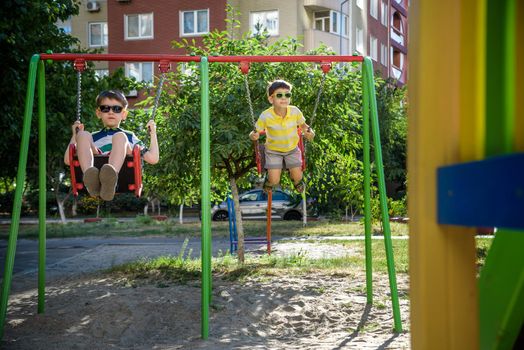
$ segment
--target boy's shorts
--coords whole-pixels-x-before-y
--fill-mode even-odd
[[[298,147],[288,152],[281,152],[265,149],[265,169],[288,169],[300,167],[302,166],[302,157],[301,151]]]

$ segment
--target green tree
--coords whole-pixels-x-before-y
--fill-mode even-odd
[[[377,93],[377,103],[381,136],[382,150],[385,176],[387,184],[390,189],[389,193],[393,198],[398,199],[405,195],[407,170],[406,166],[407,156],[407,116],[406,87],[400,87],[389,80],[380,79],[376,79]]]
[[[71,16],[78,14],[79,1],[67,0],[39,0],[17,1],[8,0],[0,2],[0,12],[2,20],[0,24],[0,73],[3,80],[0,86],[0,92],[8,100],[0,105],[0,122],[4,127],[0,153],[3,165],[0,169],[0,177],[4,185],[2,191],[12,190],[12,186],[6,184],[13,184],[17,171],[19,155],[18,147],[20,143],[27,85],[29,62],[33,54],[50,51],[55,52],[86,52],[78,48],[78,40],[66,33],[55,24],[59,21],[65,21]],[[45,66],[46,74],[47,170],[48,183],[55,194],[60,207],[66,198],[63,194],[64,186],[68,182],[67,170],[63,163],[63,154],[71,135],[71,126],[76,118],[77,80],[72,62],[47,62]],[[95,98],[99,91],[106,88],[121,88],[127,85],[121,70],[111,77],[98,80],[92,69],[87,69],[82,75],[82,111],[81,118],[88,129],[100,127],[94,117]],[[27,171],[28,186],[25,191],[31,191],[36,188],[38,172],[38,157],[37,118],[33,116]]]
[[[318,116],[312,125],[317,134],[315,141],[308,146],[308,164],[307,177],[311,195],[318,197],[321,202],[338,198],[348,200],[362,192],[358,176],[347,176],[348,173],[361,173],[361,162],[355,158],[361,145],[360,125],[361,95],[360,72],[351,65],[333,67],[326,80],[325,91],[318,110]],[[211,63],[210,69],[211,151],[212,173],[212,187],[217,199],[222,199],[230,187],[237,207],[239,241],[243,236],[243,229],[238,200],[238,189],[252,187],[250,180],[256,177],[254,165],[253,147],[248,135],[253,126],[247,102],[243,76],[237,64]],[[172,75],[169,97],[164,96],[162,118],[158,119],[161,144],[161,164],[155,168],[159,186],[167,192],[171,198],[181,199],[190,194],[198,197],[200,182],[199,172],[200,164],[200,81],[197,64],[188,63]],[[261,63],[251,65],[248,78],[252,101],[256,116],[269,106],[266,95],[267,83],[277,78],[286,79],[294,85],[293,104],[299,106],[308,120],[311,116],[322,74],[316,65],[308,63]],[[201,47],[186,39],[172,43],[176,47],[183,47],[191,54],[206,56],[217,55],[300,55],[301,46],[297,40],[289,38],[270,44],[265,34],[251,35],[245,34],[237,40],[226,31],[214,31],[204,37]],[[332,55],[331,51],[324,46],[308,54]],[[243,245],[239,242],[239,260],[243,261]],[[289,185],[287,176],[283,176],[284,186]]]

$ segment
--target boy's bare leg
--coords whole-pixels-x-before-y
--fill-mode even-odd
[[[295,184],[302,180],[303,174],[300,166],[295,168],[293,168],[289,169],[291,179],[293,182]]]
[[[271,187],[273,187],[279,184],[280,183],[281,171],[283,170],[279,169],[268,169],[268,178],[266,182],[266,186]]]
[[[124,162],[126,155],[128,152],[129,145],[127,137],[124,133],[119,132],[113,135],[112,140],[112,149],[109,158],[109,162],[115,169],[118,174]]]
[[[77,155],[83,174],[83,182],[90,195],[95,196],[99,196],[100,189],[99,170],[93,166],[94,160],[93,151],[95,148],[91,133],[84,131],[78,131],[76,136],[77,144]]]
[[[297,167],[289,169],[290,175],[290,177],[294,185],[295,189],[299,192],[303,192],[304,188],[304,184],[302,180],[303,176],[303,173],[301,167]]]
[[[91,167],[93,167],[93,152],[92,150],[94,147],[92,136],[89,132],[83,131],[78,131],[76,136],[77,144],[77,154],[80,165],[82,172],[84,172]]]

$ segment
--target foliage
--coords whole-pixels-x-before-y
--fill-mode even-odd
[[[26,91],[28,64],[31,56],[35,53],[51,50],[58,52],[68,51],[70,47],[76,44],[77,40],[66,34],[54,24],[59,20],[65,21],[69,16],[78,14],[78,5],[75,1],[67,0],[35,0],[23,1],[8,0],[0,2],[0,16],[2,20],[0,24],[0,74],[3,80],[0,86],[0,94],[8,99],[8,103],[0,104],[0,123],[3,127],[4,132],[0,149],[0,153],[3,165],[0,169],[0,177],[8,177],[13,178],[18,164],[18,152],[13,152],[13,145],[20,144],[22,120]],[[31,149],[37,149],[37,139],[32,137]],[[30,164],[34,162],[38,152],[34,152],[29,159]],[[32,130],[33,137],[36,133],[36,126]],[[62,106],[68,102],[61,101]]]
[[[360,72],[349,65],[333,67],[326,80],[325,91],[318,109],[318,117],[313,123],[317,136],[314,142],[308,145],[308,166],[307,175],[310,195],[317,198],[320,203],[331,201],[359,201],[361,163],[356,157],[361,144],[360,126],[361,110],[361,85]],[[210,63],[211,153],[213,200],[222,200],[229,189],[228,181],[235,178],[241,190],[250,188],[256,176],[252,144],[248,137],[254,122],[249,111],[243,76],[237,64],[221,63]],[[188,197],[198,198],[200,182],[199,173],[194,170],[200,168],[200,78],[197,64],[189,63],[170,76],[170,83],[166,90],[172,92],[163,96],[161,113],[164,117],[158,119],[161,144],[161,164],[155,168],[158,185],[169,194],[173,203]],[[256,120],[259,113],[269,107],[266,95],[266,83],[281,77],[294,85],[293,104],[299,106],[309,122],[318,90],[322,74],[316,65],[308,63],[257,63],[251,65],[248,77],[250,91]],[[261,34],[252,36],[248,32],[238,39],[233,38],[228,31],[214,31],[204,37],[202,46],[197,46],[195,42],[185,39],[173,43],[174,47],[185,48],[188,53],[200,56],[253,55],[301,55],[301,45],[296,39],[288,38],[269,44],[267,35]],[[307,54],[332,55],[331,51],[324,46]],[[287,176],[283,176],[285,186],[290,186]]]
[[[391,81],[378,78],[376,80],[377,104],[378,110],[385,178],[394,187],[397,192],[395,197],[399,198],[405,195],[406,182],[407,136],[407,117],[406,88],[397,86]]]

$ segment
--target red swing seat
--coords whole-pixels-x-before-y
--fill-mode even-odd
[[[142,166],[141,151],[139,146],[134,146],[132,154],[127,156],[119,173],[116,193],[124,193],[133,192],[136,197],[140,197],[143,188],[142,181]],[[78,196],[79,191],[86,189],[83,183],[83,173],[80,166],[76,152],[76,146],[72,143],[69,147],[69,153],[70,173],[72,185],[72,189],[74,196]],[[108,163],[109,155],[103,155],[94,155],[94,166],[100,169],[103,165]]]
[[[261,175],[264,170],[265,162],[265,143],[259,143],[257,139],[256,141],[253,141],[254,145],[255,154],[255,158],[259,175]],[[301,152],[302,163],[301,168],[303,172],[306,168],[306,161],[304,149],[304,144],[302,131],[300,127],[297,127],[297,132],[299,139],[298,146]],[[261,131],[259,135],[265,135],[265,131]]]

